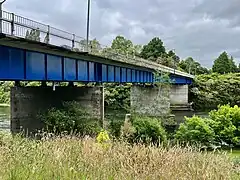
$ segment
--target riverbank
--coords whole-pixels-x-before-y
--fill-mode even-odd
[[[0,149],[0,179],[27,179],[52,179],[120,179],[201,179],[230,179],[236,175],[231,163],[231,159],[226,154],[214,153],[205,153],[189,148],[171,147],[169,148],[146,146],[140,144],[130,145],[123,142],[106,142],[108,144],[96,143],[96,139],[58,138],[51,140],[44,140],[40,143],[36,141],[18,138],[17,137],[13,140],[9,137],[5,137],[2,143],[4,145]]]

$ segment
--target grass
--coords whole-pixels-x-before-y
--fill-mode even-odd
[[[145,146],[138,144],[132,145],[122,142],[110,142],[108,147],[97,144],[94,139],[62,138],[58,138],[40,141],[25,139],[18,137],[12,137],[4,134],[0,136],[0,180],[12,179],[23,180],[29,179],[34,180],[42,179],[46,180],[59,179],[69,180],[82,179],[99,179],[103,180],[108,179],[112,180],[115,179],[119,180],[124,179],[137,179],[141,180],[148,179],[161,179],[165,180],[186,179],[212,179],[221,180],[234,178],[233,164],[228,154],[205,153],[189,148],[184,148],[176,147],[168,148]]]

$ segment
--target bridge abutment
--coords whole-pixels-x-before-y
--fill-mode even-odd
[[[131,87],[131,95],[130,93],[131,99],[131,108],[133,112],[139,114],[139,115],[152,116],[158,117],[167,116],[169,115],[170,107],[170,100],[169,96],[170,88],[169,86],[157,86],[159,87],[153,86],[139,86],[135,85]]]
[[[38,116],[40,112],[42,113],[47,112],[48,109],[53,107],[57,108],[61,108],[63,106],[63,102],[69,102],[74,101],[78,103],[82,107],[90,114],[100,120],[102,119],[104,113],[103,92],[103,87],[97,86],[99,87],[71,87],[73,86],[65,87],[56,87],[54,92],[52,87],[48,87],[41,86],[39,87],[15,87],[11,88],[11,133],[18,133],[22,131],[29,134],[32,132],[36,132],[36,130],[41,130],[44,128],[44,124]]]

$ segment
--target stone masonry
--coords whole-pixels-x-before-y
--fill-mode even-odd
[[[132,85],[131,92],[131,107],[134,112],[141,115],[152,116],[158,117],[159,116],[165,116],[169,114],[170,106],[170,100],[169,95],[170,87],[167,86],[153,87],[133,86]]]

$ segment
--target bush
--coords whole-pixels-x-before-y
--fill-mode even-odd
[[[194,142],[205,144],[213,143],[222,146],[235,146],[239,144],[240,136],[239,137],[240,131],[239,127],[240,119],[240,108],[237,106],[232,107],[229,105],[225,105],[223,106],[219,106],[217,110],[212,110],[209,114],[209,119],[205,119],[195,116],[191,118],[186,118],[185,122],[181,124],[175,135],[176,139],[181,141],[193,143]]]
[[[175,138],[181,142],[187,142],[192,144],[194,143],[198,143],[204,145],[209,145],[209,143],[212,143],[215,139],[215,135],[214,130],[208,125],[210,124],[212,120],[208,119],[205,119],[195,116],[191,118],[185,118],[185,122],[181,124],[180,125],[179,129],[176,131]]]
[[[224,74],[222,75],[214,73],[213,74],[196,76],[193,86],[190,89],[190,100],[194,102],[194,109],[197,110],[204,110],[215,109],[220,105],[224,105],[229,103],[232,106],[236,105],[240,106],[240,73]]]
[[[57,109],[53,108],[49,110],[46,114],[42,115],[41,116],[41,117],[46,125],[46,130],[49,132],[53,132],[57,134],[59,134],[63,132],[67,132],[68,134],[72,133],[76,133],[80,135],[97,135],[101,130],[101,124],[99,120],[95,118],[75,102],[71,102],[73,103],[64,103],[64,108],[62,109]]]
[[[0,103],[10,103],[10,89],[13,85],[13,82],[6,82],[0,81]]]
[[[230,105],[223,105],[225,106],[220,106],[219,105],[218,110],[214,110],[209,113],[210,118],[215,122],[209,125],[214,129],[216,136],[217,141],[227,143],[228,145],[230,144],[234,144],[234,145],[239,142],[240,136],[239,138],[240,132],[239,126],[240,120],[240,109],[238,106],[230,107]]]
[[[114,110],[122,110],[122,109],[128,112],[130,108],[130,90],[131,84],[127,84],[123,86],[119,86],[113,83],[114,84],[106,84],[105,87],[105,104],[107,108],[110,108]]]
[[[133,142],[154,143],[152,144],[155,144],[166,143],[167,139],[167,134],[164,128],[162,126],[160,121],[154,118],[144,117],[135,117],[133,120],[132,124],[134,128],[133,138]]]

